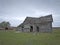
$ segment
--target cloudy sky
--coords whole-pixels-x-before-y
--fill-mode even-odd
[[[53,26],[56,26],[54,27],[58,26],[57,27],[60,26],[60,0],[0,0],[0,22],[5,21],[9,21],[11,24],[11,26],[17,26],[22,23],[27,16],[34,17],[38,17],[45,16],[51,14],[52,14],[53,18]]]

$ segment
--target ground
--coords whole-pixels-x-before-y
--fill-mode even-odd
[[[0,31],[0,45],[60,45],[60,30],[55,30],[51,33],[23,33],[19,32],[21,33],[16,33],[16,31]]]

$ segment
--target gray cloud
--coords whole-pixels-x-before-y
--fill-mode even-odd
[[[50,14],[54,15],[53,16],[54,22],[53,21],[53,26],[60,26],[60,22],[59,24],[60,18],[60,0],[0,0],[0,20],[3,20],[1,19],[11,22],[11,23],[13,26],[17,25],[16,26],[20,24],[26,17],[27,16],[35,17],[44,16]],[[16,22],[14,23],[12,24],[12,22]],[[15,24],[16,25],[14,25],[14,24]]]

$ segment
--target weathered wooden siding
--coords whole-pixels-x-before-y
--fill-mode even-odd
[[[52,32],[52,21],[53,23],[52,15],[47,15],[49,16],[45,16],[38,18],[27,17],[24,21],[20,26],[22,27],[23,25],[23,28],[19,29],[23,31],[23,32]],[[34,29],[31,29],[32,28]],[[32,30],[33,31],[31,31],[31,30]]]
[[[44,24],[41,24],[39,27],[40,32],[52,32],[52,23],[48,23]]]

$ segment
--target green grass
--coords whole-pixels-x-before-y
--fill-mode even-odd
[[[0,31],[0,45],[60,45],[60,30],[54,30],[53,33],[36,33],[34,36],[34,33],[15,33],[15,31],[10,31],[4,32],[6,31]]]

